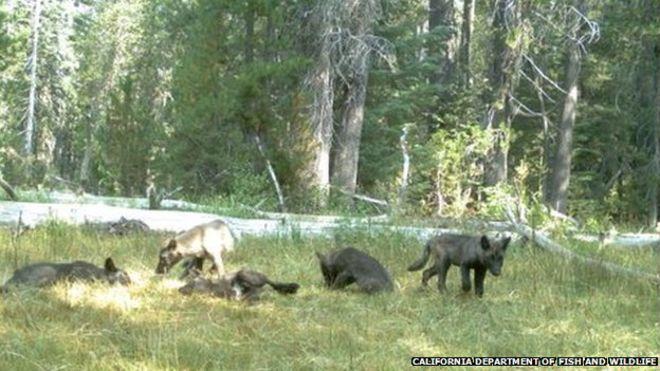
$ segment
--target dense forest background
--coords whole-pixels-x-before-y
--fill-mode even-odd
[[[543,205],[591,224],[625,223],[657,226],[660,173],[660,2],[653,0],[616,1],[448,0],[252,0],[116,0],[5,0],[0,8],[0,178],[19,188],[61,188],[107,195],[144,196],[149,190],[163,196],[178,189],[177,197],[222,204],[238,204],[300,212],[371,211],[383,206],[351,197],[354,193],[382,201],[403,216],[493,216],[505,202],[537,209]]]

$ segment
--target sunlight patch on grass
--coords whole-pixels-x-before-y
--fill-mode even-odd
[[[120,286],[111,286],[94,284],[78,283],[73,283],[66,285],[58,285],[53,288],[56,297],[73,307],[88,306],[99,309],[111,309],[120,312],[126,312],[141,308],[141,299],[135,295],[132,295],[128,287]]]
[[[159,285],[161,289],[170,290],[176,290],[185,284],[184,282],[178,279],[168,278],[162,278],[164,279],[160,280]]]

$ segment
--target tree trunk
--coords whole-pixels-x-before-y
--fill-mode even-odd
[[[255,16],[254,11],[248,2],[248,8],[246,11],[246,30],[245,28],[246,33],[245,52],[245,61],[250,64],[254,58],[253,44],[254,36],[254,30]]]
[[[491,93],[490,102],[485,119],[483,123],[484,128],[493,132],[492,148],[486,159],[484,179],[485,185],[492,186],[506,180],[508,171],[507,163],[508,151],[508,131],[512,119],[512,115],[509,103],[509,97],[513,93],[514,77],[519,64],[520,55],[518,48],[522,39],[519,34],[513,43],[507,37],[515,34],[508,29],[516,27],[518,17],[515,0],[495,0],[493,4],[494,8],[494,16],[492,26],[491,54],[493,59],[489,69],[489,77],[491,85]]]
[[[88,112],[86,115],[87,123],[85,127],[84,149],[80,165],[79,178],[79,182],[83,191],[89,192],[92,186],[90,177],[93,152],[94,131],[94,126],[97,121],[97,116],[100,108],[98,104],[95,104],[92,112],[92,108],[88,108]],[[93,101],[96,103],[96,100]]]
[[[542,169],[541,182],[542,193],[543,200],[547,200],[549,197],[549,174],[551,154],[551,141],[549,127],[550,129],[550,121],[545,104],[545,99],[543,91],[544,85],[542,79],[537,75],[535,79],[537,96],[542,123],[542,127],[543,153],[541,157],[541,171]]]
[[[54,163],[61,177],[68,180],[74,179],[75,167],[75,161],[73,149],[74,133],[73,129],[66,123],[63,123],[57,127],[55,133],[55,145],[53,153]]]
[[[332,143],[334,94],[333,87],[333,78],[329,50],[329,41],[325,37],[319,57],[318,64],[309,79],[310,88],[313,95],[313,103],[311,119],[312,133],[312,158],[308,166],[308,175],[310,179],[310,184],[318,193],[317,203],[319,207],[325,207],[329,196],[330,174],[330,154]]]
[[[433,75],[433,82],[443,86],[449,83],[452,79],[455,65],[456,43],[456,38],[454,12],[454,0],[429,0],[429,31],[433,32],[437,27],[441,26],[449,29],[450,35],[444,35],[439,47],[433,47],[429,48],[432,54],[437,54],[434,51],[439,49],[439,66],[437,70]]]
[[[357,185],[357,181],[359,154],[364,115],[364,109],[369,68],[370,47],[367,40],[372,28],[372,24],[375,20],[376,15],[372,13],[374,4],[364,4],[356,0],[342,4],[349,14],[348,22],[349,34],[353,35],[353,39],[347,39],[346,57],[349,61],[345,67],[349,70],[345,73],[346,79],[346,99],[344,104],[341,125],[338,131],[336,141],[337,148],[334,154],[332,181],[334,185],[349,193],[354,195]]]
[[[340,129],[337,136],[337,147],[333,164],[333,183],[342,189],[350,193],[355,193],[357,181],[358,165],[360,144],[364,115],[364,106],[366,94],[368,54],[366,54],[357,58],[357,65],[354,74],[350,80]]]
[[[474,8],[474,0],[464,0],[462,27],[459,52],[460,83],[462,87],[470,88],[472,84],[471,67],[470,69],[471,59],[470,51],[472,32],[473,32]]]
[[[39,24],[40,26],[41,8],[41,0],[34,0],[34,4],[33,9],[31,25],[32,40],[32,49],[29,61],[30,69],[30,84],[28,101],[27,116],[24,151],[25,155],[29,156],[34,154],[34,137],[36,129],[35,107],[36,108],[38,78],[37,74],[38,58]]]
[[[580,71],[580,46],[575,42],[571,41],[568,46],[568,57],[566,67],[566,87],[567,94],[565,98],[564,103],[561,122],[559,128],[558,141],[557,148],[552,167],[548,203],[550,207],[562,213],[566,213],[567,209],[567,202],[568,190],[570,179],[572,153],[572,141],[578,98],[578,79]],[[575,40],[577,29],[572,30],[573,40]]]
[[[650,187],[649,191],[650,195],[649,208],[649,223],[651,227],[656,227],[658,223],[658,183],[660,183],[660,82],[658,62],[660,64],[660,43],[656,40],[654,48],[651,52],[652,58],[651,60],[653,71],[654,109],[653,130],[654,152],[652,168],[653,169],[650,181]],[[653,47],[652,43],[649,47]]]

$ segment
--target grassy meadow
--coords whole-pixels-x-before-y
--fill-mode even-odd
[[[267,287],[257,303],[251,304],[199,296],[183,297],[177,292],[179,267],[164,278],[154,276],[157,251],[164,235],[109,236],[55,223],[25,233],[16,241],[9,230],[0,230],[0,278],[5,282],[17,266],[40,261],[67,261],[81,259],[100,265],[107,256],[112,256],[119,267],[128,271],[134,282],[130,287],[112,287],[99,284],[64,283],[47,289],[13,291],[0,299],[0,370],[81,369],[107,370],[292,369],[345,369],[396,370],[410,366],[410,356],[595,356],[660,356],[660,303],[658,287],[644,282],[610,276],[599,270],[572,263],[532,246],[511,245],[500,277],[487,276],[483,299],[460,293],[459,270],[453,266],[448,276],[448,292],[442,296],[435,290],[435,278],[427,289],[420,289],[421,272],[408,273],[405,268],[421,252],[421,244],[414,239],[398,234],[371,235],[345,229],[333,240],[321,238],[243,238],[235,251],[224,259],[228,271],[247,266],[265,273],[275,280],[302,284],[298,295],[282,296]],[[330,291],[323,287],[320,271],[313,252],[331,249],[336,243],[357,246],[379,259],[393,274],[397,292],[368,296],[352,291]],[[658,250],[644,249],[635,252],[607,250],[606,258],[657,273],[660,262]],[[601,252],[594,246],[576,247],[596,257]]]

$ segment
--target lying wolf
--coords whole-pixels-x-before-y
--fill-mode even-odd
[[[280,294],[295,294],[299,288],[299,284],[295,283],[282,283],[271,281],[268,277],[261,273],[248,269],[242,269],[239,271],[225,276],[217,280],[213,280],[207,279],[201,276],[199,271],[194,271],[195,276],[188,284],[178,289],[182,294],[187,295],[194,293],[198,293],[211,294],[217,297],[239,300],[256,300],[263,286],[269,285]]]
[[[423,272],[422,284],[426,285],[431,276],[438,275],[438,288],[442,293],[446,288],[446,277],[448,269],[452,264],[461,267],[462,289],[466,292],[471,291],[470,276],[470,269],[475,270],[474,279],[476,296],[482,297],[484,290],[484,280],[488,269],[495,277],[500,275],[506,249],[510,241],[510,237],[498,240],[489,240],[487,236],[471,236],[455,234],[444,234],[432,238],[427,242],[423,250],[422,256],[408,267],[408,271],[415,271],[423,268],[432,254],[435,260],[432,266]]]
[[[69,263],[39,263],[26,266],[15,271],[13,275],[2,288],[2,292],[6,292],[10,287],[23,285],[40,287],[50,285],[60,281],[103,281],[113,284],[118,283],[123,285],[127,285],[131,283],[130,278],[126,272],[117,268],[111,258],[107,258],[103,268],[98,267],[93,264],[83,261],[76,261]]]
[[[348,247],[325,254],[316,253],[320,263],[322,273],[326,284],[329,288],[336,289],[341,289],[353,283],[357,284],[361,290],[367,293],[373,293],[386,290],[389,291],[393,289],[393,286],[390,275],[384,267],[375,259],[367,254],[352,247]]]
[[[136,219],[127,219],[122,216],[118,221],[106,222],[87,222],[82,226],[92,231],[99,233],[106,233],[117,236],[124,236],[136,233],[144,233],[150,231],[149,227],[143,221]]]
[[[220,276],[225,273],[222,257],[223,253],[228,251],[232,251],[234,247],[234,238],[227,224],[221,220],[216,220],[211,222],[199,225],[172,238],[167,240],[164,245],[159,254],[159,261],[156,270],[156,274],[163,274],[168,272],[170,268],[184,258],[194,258],[185,263],[184,277],[188,275],[193,268],[202,270],[204,259],[208,259],[213,262],[212,271],[214,271]]]

